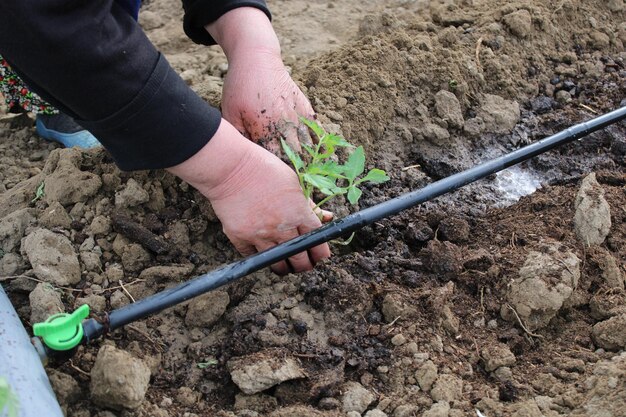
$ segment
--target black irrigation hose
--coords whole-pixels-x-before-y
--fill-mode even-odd
[[[91,318],[83,323],[84,333],[83,344],[95,339],[107,332],[148,316],[217,288],[301,252],[349,233],[384,218],[437,197],[536,156],[563,144],[569,143],[626,118],[626,106],[586,122],[571,127],[559,133],[493,160],[484,163],[431,184],[421,189],[408,193],[332,222],[318,229],[267,250],[203,275],[172,288],[111,312],[104,323]]]

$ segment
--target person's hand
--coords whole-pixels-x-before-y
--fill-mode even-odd
[[[216,214],[222,223],[224,232],[242,255],[247,256],[267,249],[315,229],[321,225],[320,218],[311,210],[311,203],[303,195],[296,175],[290,168],[274,155],[244,138],[235,128],[223,119],[217,132],[204,148],[188,160],[168,170],[195,187],[210,200]],[[310,270],[315,263],[331,255],[327,243],[311,249],[306,253],[300,253],[272,266],[273,270],[280,274]]]
[[[283,63],[279,44],[270,22],[263,12],[254,8],[242,7],[230,11],[206,27],[209,32],[223,48],[229,61],[229,66],[224,85],[222,99],[222,110],[224,118],[228,121],[244,135],[276,154],[280,154],[280,138],[285,138],[292,148],[300,151],[300,142],[311,143],[307,128],[300,122],[299,117],[314,118],[314,112],[308,100],[292,79]]]

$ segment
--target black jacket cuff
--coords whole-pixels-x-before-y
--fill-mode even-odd
[[[137,170],[167,168],[183,162],[198,152],[216,132],[221,121],[221,115],[218,110],[210,106],[192,91],[171,67],[163,55],[160,55],[154,70],[147,82],[137,96],[128,104],[114,114],[104,119],[95,121],[77,120],[79,124],[87,129],[98,138],[111,154],[117,165],[123,170]]]
[[[226,0],[218,1],[196,0],[183,0],[183,5],[185,12],[183,23],[184,30],[188,37],[196,43],[206,45],[213,45],[217,43],[206,30],[204,26],[216,20],[224,14],[234,9],[241,7],[254,7],[262,10],[271,20],[271,14],[264,0]]]

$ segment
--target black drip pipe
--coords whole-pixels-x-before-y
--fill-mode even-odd
[[[97,338],[107,332],[148,316],[207,292],[301,252],[349,233],[406,209],[430,200],[524,161],[561,145],[574,141],[626,118],[626,107],[624,107],[586,122],[576,125],[554,135],[515,151],[462,172],[453,175],[431,184],[419,190],[413,191],[332,222],[318,229],[267,250],[195,278],[177,286],[111,312],[103,322],[90,319],[83,322],[84,332],[84,343]]]

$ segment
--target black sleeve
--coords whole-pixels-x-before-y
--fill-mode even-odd
[[[227,12],[236,8],[243,7],[254,7],[262,10],[271,20],[271,14],[264,0],[182,0],[185,13],[183,25],[186,35],[198,44],[211,45],[217,43],[204,28],[205,25],[214,21]]]
[[[56,107],[74,117],[94,134],[110,152],[121,169],[130,170],[170,167],[184,161],[201,149],[215,133],[221,120],[219,111],[209,106],[185,84],[151,43],[134,20],[112,0],[1,0],[0,5],[0,52],[29,86]]]

